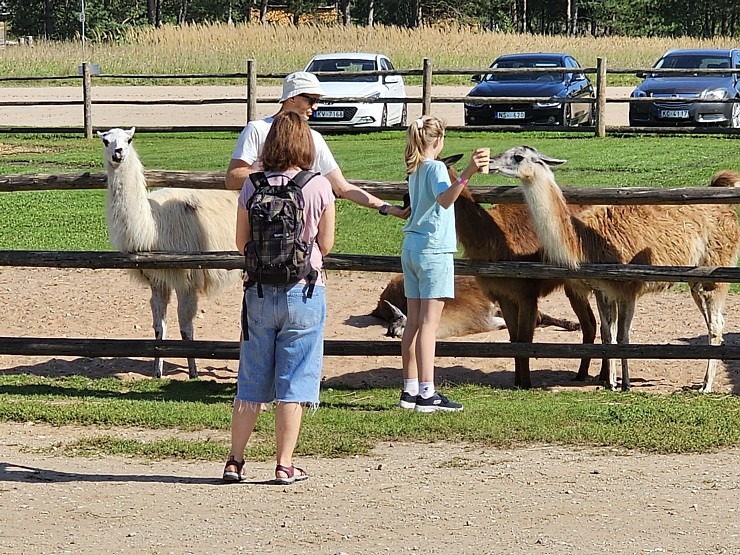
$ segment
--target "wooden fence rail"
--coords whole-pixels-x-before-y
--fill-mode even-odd
[[[505,278],[603,279],[623,281],[642,280],[673,282],[740,282],[740,269],[732,267],[672,267],[612,264],[583,264],[577,270],[539,263],[511,262],[484,263],[467,260],[455,260],[455,273],[461,275],[482,275]],[[650,345],[507,344],[503,343],[448,342],[438,342],[438,356],[512,357],[675,359],[702,359],[711,358],[740,360],[740,346]],[[66,338],[0,337],[0,354],[68,356],[159,356],[238,359],[239,343],[220,341],[170,341]],[[129,253],[90,251],[10,251],[0,251],[0,266],[105,269],[219,268],[244,269],[244,258],[236,252],[179,253]],[[567,201],[585,204],[645,204],[732,203],[740,200],[740,190],[699,187],[675,189],[591,189],[565,188]],[[0,191],[105,188],[105,174],[84,173],[37,176],[0,176]],[[392,256],[347,255],[333,254],[325,258],[326,270],[400,272],[400,258]],[[326,356],[399,356],[401,343],[382,341],[341,341],[327,340],[324,347]],[[223,173],[148,171],[147,176],[152,186],[185,186],[223,189]],[[520,186],[487,188],[473,188],[480,202],[523,203]],[[405,183],[382,183],[366,181],[353,181],[381,198],[399,200],[407,188]]]
[[[83,128],[86,138],[93,136],[92,105],[180,105],[247,104],[246,121],[256,119],[256,103],[277,103],[279,98],[256,98],[258,79],[282,79],[287,73],[256,73],[255,60],[247,60],[247,73],[167,75],[92,74],[89,61],[82,64],[82,75],[71,75],[52,77],[1,77],[0,82],[48,80],[82,80],[82,100],[0,101],[0,106],[83,106]],[[653,102],[652,98],[639,99],[607,98],[606,91],[608,74],[646,74],[652,72],[653,68],[607,68],[605,57],[598,57],[596,67],[579,68],[580,73],[595,74],[595,96],[591,98],[557,98],[560,103],[590,103],[595,106],[595,126],[584,125],[579,127],[527,125],[483,126],[448,126],[448,129],[525,131],[530,130],[548,131],[591,132],[601,138],[608,132],[644,133],[648,132],[734,134],[740,130],[730,128],[685,126],[668,128],[650,127],[605,126],[607,103],[640,102]],[[246,91],[244,98],[160,99],[138,99],[128,100],[94,99],[92,93],[92,80],[108,79],[151,80],[216,79],[222,80],[245,79]],[[343,72],[342,76],[370,76],[385,75],[422,76],[422,96],[416,97],[371,99],[361,97],[326,98],[331,101],[422,104],[422,114],[430,114],[433,103],[456,103],[531,102],[552,100],[548,97],[446,97],[433,96],[433,75],[481,75],[505,73],[539,74],[574,73],[574,68],[509,68],[505,69],[477,68],[434,68],[430,58],[424,58],[421,69]],[[212,127],[172,126],[155,128],[140,126],[140,131],[225,130],[239,130],[242,126],[216,126]],[[711,75],[728,73],[728,69],[660,69],[661,74]],[[14,127],[0,127],[0,132],[53,132],[59,130],[54,128]],[[324,132],[368,132],[369,128],[348,128],[344,126],[321,126]],[[697,98],[677,97],[671,100],[692,103],[704,101]],[[711,102],[722,103],[740,102],[740,99],[728,98]],[[333,72],[316,72],[321,76],[330,76]],[[400,127],[382,127],[375,130],[397,129]]]
[[[483,275],[491,277],[539,279],[607,279],[617,281],[639,281],[643,280],[669,282],[740,282],[740,268],[735,267],[671,266],[659,266],[624,264],[582,264],[577,270],[542,263],[522,262],[478,262],[459,258],[455,263],[455,273],[459,275]],[[244,257],[237,252],[175,253],[126,253],[95,251],[25,251],[7,250],[0,252],[0,266],[103,269],[163,269],[184,268],[244,270]],[[373,272],[401,272],[400,258],[395,256],[344,254],[331,254],[323,259],[326,270]]]
[[[668,204],[672,205],[740,203],[740,188],[692,187],[666,189],[633,187],[615,188],[563,187],[564,196],[569,203],[594,205],[603,204],[626,205],[651,204]],[[37,190],[102,189],[106,188],[106,173],[86,173],[79,174],[9,175],[0,176],[0,192],[13,192]],[[225,189],[224,173],[218,172],[155,170],[145,170],[145,176],[149,187],[165,187],[215,189]],[[473,186],[470,189],[478,203],[523,204],[524,200],[521,187],[517,185],[491,187]],[[407,191],[407,182],[382,182],[362,180],[350,180],[375,196],[388,200],[401,200]]]

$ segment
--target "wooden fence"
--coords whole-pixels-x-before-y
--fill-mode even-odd
[[[674,359],[717,359],[740,360],[740,345],[588,345],[540,343],[530,344],[459,342],[439,341],[436,355],[443,357],[475,356],[492,358],[511,357]],[[186,357],[235,360],[239,357],[239,343],[223,341],[143,340],[16,337],[0,337],[0,354],[98,357],[148,356]],[[740,282],[740,269],[731,267],[669,267],[610,264],[584,264],[576,270],[539,263],[509,262],[484,263],[456,259],[455,274],[518,278],[568,278],[680,282],[697,281],[720,282]],[[243,269],[244,258],[236,252],[202,253],[143,253],[44,251],[0,251],[0,267],[9,266],[100,269],[107,268],[210,268]],[[674,189],[621,188],[597,189],[568,187],[563,190],[569,202],[581,204],[645,204],[740,203],[740,189],[698,187]],[[0,176],[0,192],[59,189],[105,188],[105,174]],[[149,186],[193,187],[224,189],[224,174],[214,172],[180,172],[146,171]],[[324,260],[327,270],[400,272],[400,262],[397,256],[331,255]],[[400,342],[325,340],[326,356],[400,356]],[[523,203],[520,186],[506,187],[472,187],[472,191],[478,202]],[[401,200],[407,184],[352,181],[375,195],[388,200]]]
[[[181,105],[246,104],[246,121],[256,119],[256,103],[277,103],[279,98],[257,97],[257,80],[285,78],[285,73],[257,73],[255,61],[248,59],[245,73],[220,74],[142,75],[94,74],[90,63],[82,63],[81,75],[41,77],[0,77],[0,82],[19,82],[81,80],[83,100],[0,100],[0,107],[39,106],[83,106],[83,128],[55,128],[0,126],[0,132],[83,132],[88,139],[93,136],[94,125],[92,114],[92,105]],[[607,74],[633,74],[650,72],[652,68],[607,68],[606,58],[598,58],[596,67],[581,68],[581,72],[595,75],[595,97],[590,99],[557,99],[562,103],[592,103],[595,107],[595,125],[568,127],[561,125],[522,125],[448,126],[447,129],[458,130],[541,131],[593,133],[598,138],[610,133],[688,133],[739,134],[740,129],[716,127],[634,127],[606,125],[607,103],[654,102],[653,98],[607,98]],[[508,69],[473,68],[433,68],[431,60],[425,57],[421,69],[381,71],[343,72],[343,76],[384,75],[420,76],[422,80],[422,97],[400,97],[376,99],[358,98],[326,98],[326,100],[351,102],[421,104],[421,114],[431,114],[433,104],[474,102],[482,104],[496,102],[526,102],[549,101],[550,97],[460,97],[434,96],[433,76],[509,73],[536,74],[572,73],[574,68],[530,68]],[[93,99],[93,80],[117,79],[151,81],[201,79],[224,80],[245,79],[246,85],[245,98],[155,99]],[[233,126],[176,126],[156,127],[138,126],[139,131],[240,131],[243,125]],[[726,74],[728,69],[661,69],[662,74]],[[354,128],[323,125],[322,132],[340,132],[345,133],[389,130],[401,127]],[[678,97],[670,99],[675,102],[696,103],[702,99]],[[738,103],[740,99],[730,99],[711,101],[717,103]],[[332,75],[325,71],[316,75]]]

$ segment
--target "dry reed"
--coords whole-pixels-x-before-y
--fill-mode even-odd
[[[132,29],[116,43],[86,43],[86,58],[99,65],[105,74],[200,74],[244,72],[247,59],[255,59],[258,73],[300,70],[315,53],[343,51],[374,51],[386,53],[399,69],[420,69],[424,57],[431,58],[435,67],[456,68],[486,68],[496,56],[504,53],[534,51],[564,51],[573,55],[585,66],[595,66],[597,57],[605,57],[611,68],[649,68],[666,49],[684,47],[732,47],[732,39],[701,40],[688,38],[575,37],[510,34],[456,26],[441,26],[406,29],[385,26],[367,27],[317,26],[231,25],[223,23]],[[80,42],[37,42],[34,47],[12,47],[0,52],[0,74],[7,76],[73,75],[83,56]]]

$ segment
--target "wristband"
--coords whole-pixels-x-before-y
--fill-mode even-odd
[[[386,203],[384,203],[379,209],[378,211],[380,215],[387,216],[388,214],[387,210],[390,208],[390,204]]]
[[[463,187],[467,185],[469,180],[468,179],[464,179],[458,178],[456,181],[456,183],[462,185]]]

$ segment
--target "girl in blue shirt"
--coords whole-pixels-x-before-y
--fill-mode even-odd
[[[454,269],[453,256],[457,249],[454,208],[453,204],[471,176],[489,164],[489,158],[484,149],[476,149],[468,165],[455,183],[451,183],[445,164],[436,159],[443,148],[445,128],[443,122],[435,117],[425,116],[412,122],[407,131],[405,155],[411,204],[411,215],[403,230],[404,236],[401,259],[408,307],[407,322],[402,339],[403,387],[399,407],[425,413],[440,411],[460,411],[464,407],[434,390],[434,363],[437,331],[446,298],[454,298]]]

